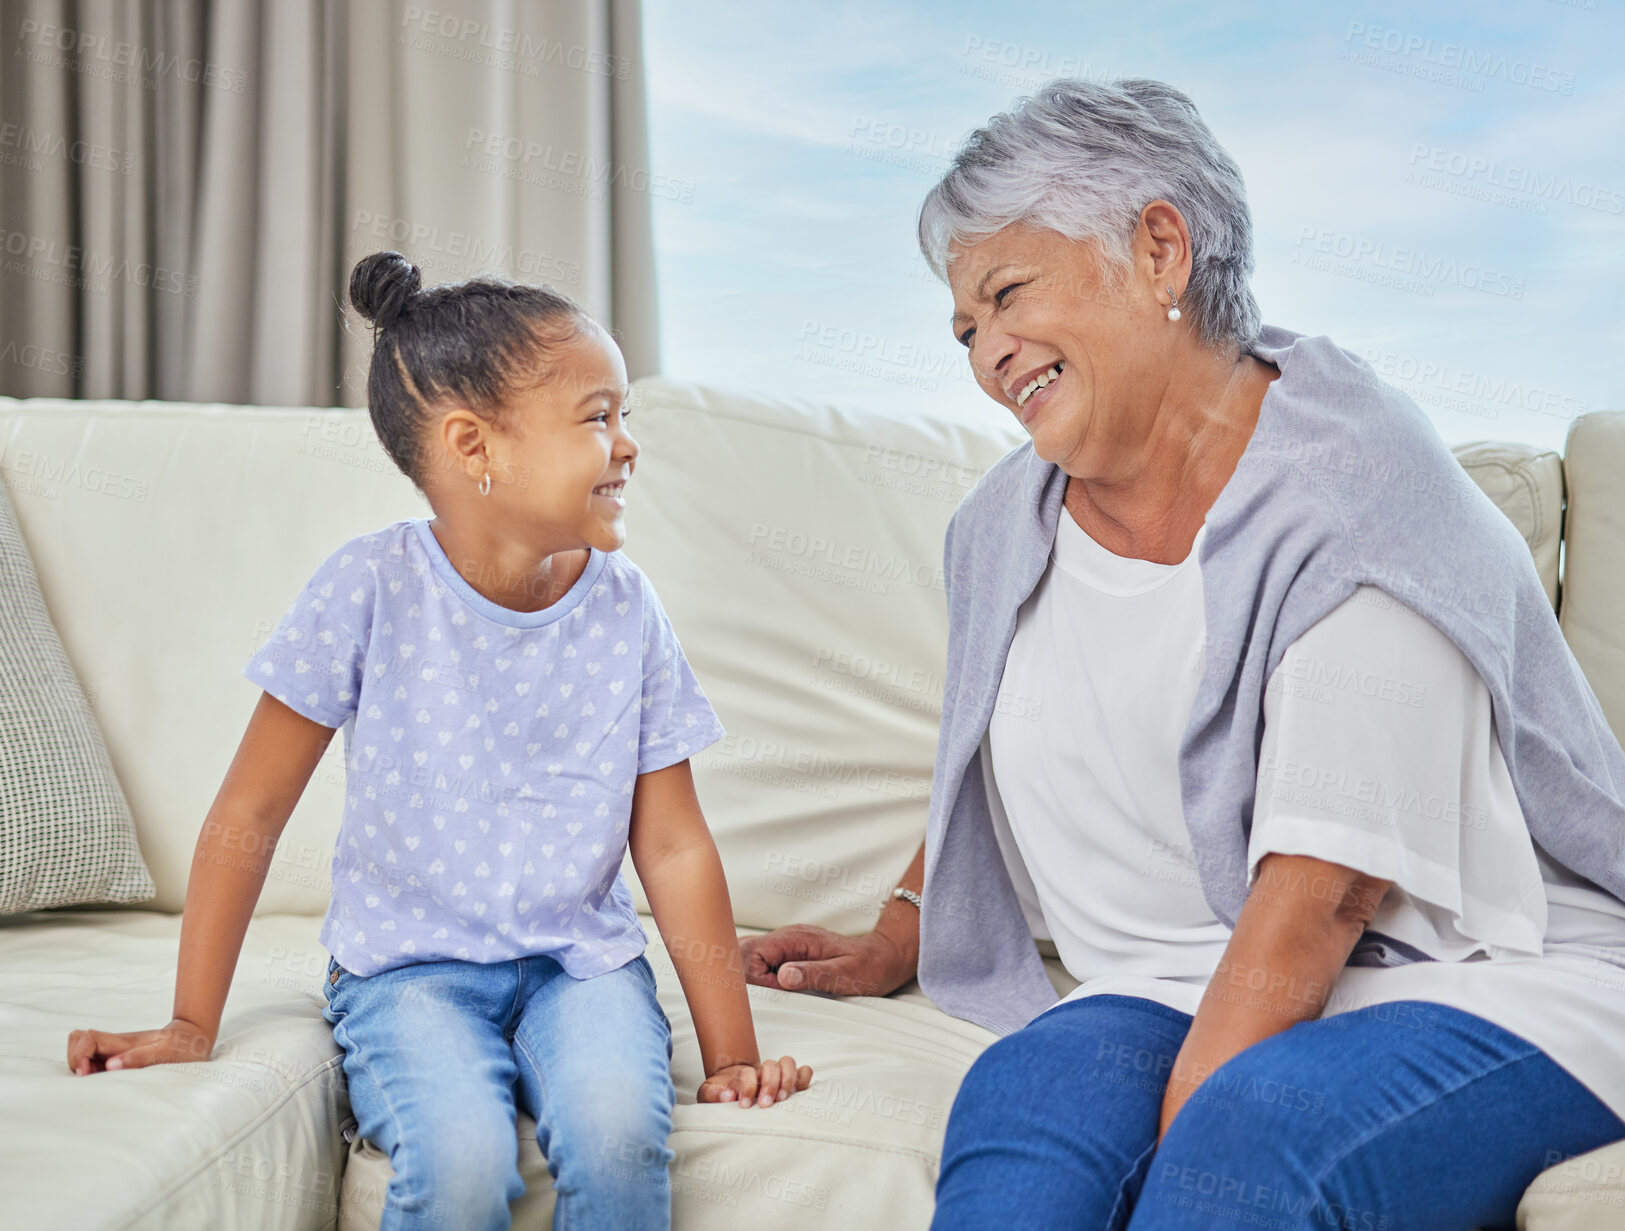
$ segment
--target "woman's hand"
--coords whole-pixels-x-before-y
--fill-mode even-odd
[[[70,1033],[67,1052],[68,1065],[73,1075],[80,1076],[103,1071],[140,1068],[155,1064],[206,1061],[211,1057],[215,1039],[193,1023],[177,1018],[161,1029],[124,1033],[114,1033],[91,1030],[76,1030]]]
[[[742,1107],[765,1106],[788,1098],[793,1091],[806,1089],[811,1082],[812,1068],[806,1065],[797,1066],[791,1056],[786,1055],[777,1060],[764,1060],[760,1065],[742,1064],[726,1065],[709,1075],[698,1091],[698,1102],[727,1102],[737,1100]]]
[[[739,937],[747,982],[782,990],[830,992],[839,995],[885,996],[916,976],[918,952],[910,952],[884,932],[873,931],[855,936],[843,935],[812,924],[791,924],[759,936]]]

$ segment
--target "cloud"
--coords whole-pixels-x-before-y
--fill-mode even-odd
[[[1624,195],[1625,80],[1610,56],[1623,31],[1619,13],[1535,0],[1497,7],[1461,4],[1414,13],[1158,1],[1120,8],[1039,1],[999,12],[968,2],[798,5],[648,0],[646,38],[656,168],[699,182],[692,205],[657,202],[665,353],[674,375],[889,406],[996,408],[962,378],[909,387],[909,372],[805,355],[805,322],[834,320],[925,354],[946,344],[947,291],[926,275],[912,236],[918,202],[966,133],[1056,72],[1163,78],[1189,93],[1244,173],[1255,223],[1255,290],[1268,321],[1471,370],[1542,382],[1593,408],[1625,400],[1617,368],[1595,358],[1618,350],[1612,329],[1625,267],[1617,214],[1564,201],[1551,185],[1564,179]],[[1448,440],[1490,436],[1560,446],[1566,421],[1504,408],[1459,410],[1405,384]],[[1292,263],[1325,232],[1365,255],[1328,271]],[[1468,265],[1524,279],[1518,299],[1464,284]],[[1363,55],[1370,31],[1395,32],[1414,49]],[[1572,87],[1562,94],[1513,80],[1531,64]],[[1445,43],[1472,49],[1479,71],[1447,70]],[[1400,250],[1414,255],[1423,277],[1393,278]],[[1472,158],[1495,163],[1496,172],[1465,169]],[[1509,188],[1509,167],[1526,176]]]

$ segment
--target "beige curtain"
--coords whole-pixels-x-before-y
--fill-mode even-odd
[[[368,338],[343,308],[349,270],[363,254],[394,247],[422,265],[427,283],[492,272],[565,290],[617,334],[633,378],[659,371],[651,199],[685,190],[649,172],[639,0],[353,0],[0,0],[0,394],[302,405],[362,403]]]

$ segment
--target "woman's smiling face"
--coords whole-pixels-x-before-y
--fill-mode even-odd
[[[1148,419],[1160,400],[1169,352],[1176,334],[1156,296],[1163,285],[1183,286],[1187,272],[1170,261],[1171,235],[1155,236],[1143,212],[1133,245],[1134,265],[1120,290],[1102,273],[1093,243],[1071,240],[1055,231],[1017,223],[973,243],[952,243],[947,274],[954,301],[953,332],[968,348],[973,374],[986,394],[1009,409],[1033,439],[1036,455],[1075,474],[1094,475],[1110,468],[1109,459],[1132,449],[1147,433]],[[1167,205],[1171,218],[1155,218],[1153,229],[1183,232],[1183,220]]]

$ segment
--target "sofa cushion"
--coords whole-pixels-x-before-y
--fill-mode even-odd
[[[1452,451],[1461,465],[1518,529],[1529,546],[1539,575],[1555,610],[1559,601],[1559,561],[1563,527],[1564,495],[1563,461],[1556,452],[1516,443],[1479,441],[1452,446]]]
[[[673,1227],[705,1231],[753,1231],[765,1227],[838,1225],[850,1231],[922,1226],[929,1220],[946,1121],[964,1072],[996,1035],[938,1010],[912,982],[889,997],[842,997],[747,986],[757,1037],[764,1058],[789,1053],[815,1070],[809,1088],[764,1109],[695,1102],[703,1072],[697,1040],[676,972],[650,916],[642,916],[652,940],[646,954],[656,974],[658,999],[673,1027],[673,1078],[676,1088],[671,1167]],[[343,1185],[340,1231],[377,1231],[392,1168],[386,1155],[361,1137],[352,1142]],[[519,1113],[520,1167],[527,1191],[510,1206],[516,1231],[543,1231],[552,1226],[553,1181],[536,1142],[534,1120]],[[1045,963],[1060,993],[1077,985],[1055,961]],[[740,935],[758,934],[761,929],[739,928]]]
[[[1625,1222],[1625,1140],[1557,1163],[1542,1173],[1527,1189],[1517,1209],[1517,1231],[1617,1231]]]
[[[320,1011],[326,960],[315,916],[256,916],[249,927],[212,1060],[74,1077],[66,1066],[67,1037],[76,1027],[126,1031],[155,1027],[170,1016],[181,918],[156,912],[71,910],[15,915],[0,921],[0,1153],[8,1162],[1,1200],[8,1225],[126,1228],[324,1228],[333,1225],[342,1186],[344,1227],[377,1228],[390,1171],[387,1158],[355,1135],[339,1050]],[[671,1140],[674,1226],[716,1231],[839,1221],[853,1231],[920,1225],[928,1218],[947,1115],[964,1072],[994,1036],[979,1026],[944,1015],[911,983],[888,998],[840,997],[748,987],[763,1056],[789,1052],[815,1069],[811,1087],[767,1109],[694,1102],[703,1075],[696,1036],[674,968],[658,939],[648,949],[662,1007],[672,1022],[677,1103]],[[517,1228],[534,1231],[551,1226],[552,1182],[528,1117],[521,1116],[521,1166],[528,1192],[512,1205]],[[1052,961],[1058,992],[1075,985]],[[93,1165],[97,1183],[80,1182]]]
[[[66,910],[0,918],[0,1155],[9,1161],[0,1202],[8,1225],[95,1227],[121,1231],[198,1227],[232,1231],[330,1228],[341,1213],[345,1231],[374,1231],[390,1173],[387,1159],[354,1134],[339,1052],[319,1011],[325,958],[317,916],[257,916],[251,923],[230,993],[212,1060],[74,1078],[65,1065],[67,1034],[74,1028],[141,1029],[168,1019],[181,917],[145,911]],[[964,1072],[994,1036],[977,1026],[940,1013],[913,983],[885,998],[846,998],[749,987],[758,1038],[767,1055],[786,1050],[815,1068],[813,1085],[781,1104],[751,1110],[693,1102],[701,1076],[697,1044],[674,968],[657,941],[648,951],[674,1038],[673,1226],[680,1231],[730,1231],[768,1226],[839,1225],[852,1231],[923,1225],[929,1218],[945,1122]],[[1531,1186],[1523,1231],[1604,1231],[1617,1225],[1619,1160],[1602,1151],[1560,1164]],[[528,1118],[521,1116],[520,1151],[527,1193],[511,1206],[517,1231],[543,1231],[551,1225],[552,1183]],[[1045,966],[1060,995],[1076,985],[1054,959]]]
[[[139,848],[130,809],[111,764],[96,718],[64,649],[40,591],[36,570],[18,527],[6,483],[0,482],[0,729],[0,914],[84,903],[128,903],[150,899],[156,890]]]
[[[5,1162],[0,1221],[9,1227],[93,1227],[111,1231],[170,1231],[182,1227],[229,1231],[321,1231],[334,1225],[345,1143],[340,1131],[349,1107],[339,1051],[320,1012],[320,982],[327,960],[317,941],[320,919],[309,916],[258,916],[248,929],[211,1060],[74,1076],[65,1061],[69,1033],[81,1027],[120,1032],[157,1028],[171,1019],[181,916],[140,910],[69,910],[12,915],[0,920],[0,1153]]]
[[[1566,639],[1597,696],[1616,736],[1625,742],[1625,499],[1622,495],[1621,475],[1625,475],[1625,411],[1595,412],[1574,421],[1564,450],[1568,493],[1564,586],[1560,618]]]

